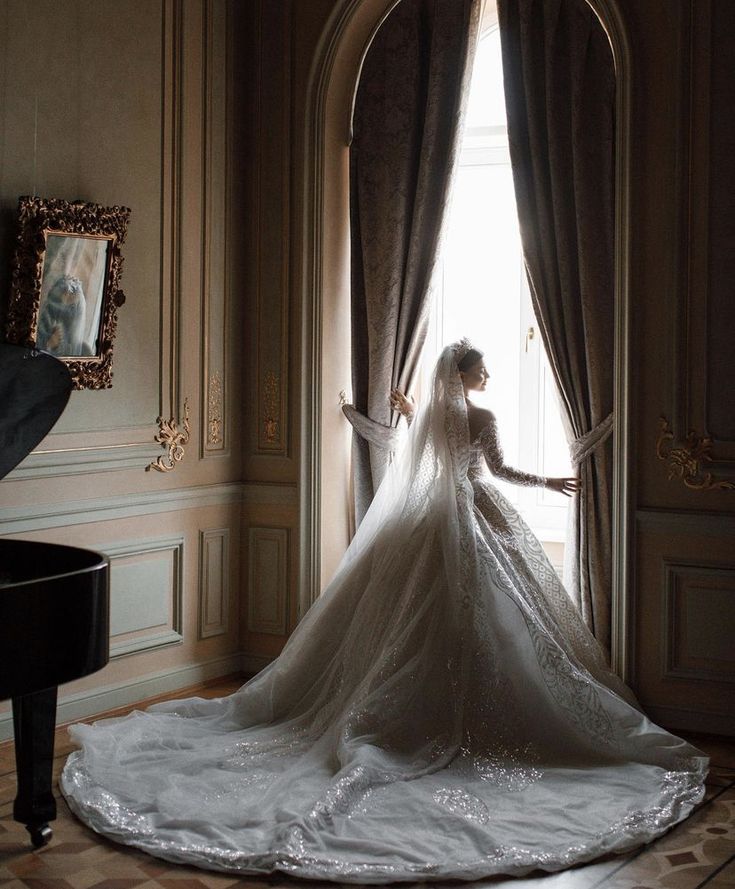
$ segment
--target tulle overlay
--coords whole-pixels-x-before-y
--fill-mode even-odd
[[[492,483],[486,465],[500,466],[489,434],[471,443],[454,346],[446,348],[437,365],[431,401],[419,414],[330,586],[306,615],[278,660],[229,698],[167,702],[128,716],[70,730],[82,747],[68,759],[60,784],[73,811],[96,831],[169,860],[235,873],[285,872],[304,877],[368,883],[521,874],[537,868],[551,871],[649,841],[686,816],[702,797],[707,761],[698,750],[654,725],[639,710],[630,693],[607,668],[597,644],[585,628],[534,535]]]

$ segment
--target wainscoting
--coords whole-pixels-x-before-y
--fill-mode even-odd
[[[240,526],[244,486],[230,483],[224,484],[33,506],[0,508],[2,528],[24,538],[90,548],[106,554],[110,561],[110,663],[97,673],[61,687],[58,714],[59,722],[85,717],[158,694],[173,693],[183,687],[240,671],[258,672],[269,660],[265,656],[245,657],[242,647],[238,596],[231,593],[240,589]],[[9,702],[0,703],[0,739],[13,736]]]
[[[735,559],[732,547],[735,531],[735,518],[669,510],[639,510],[637,517],[637,563],[638,589],[635,628],[637,659],[635,686],[643,707],[659,722],[679,729],[735,735]]]

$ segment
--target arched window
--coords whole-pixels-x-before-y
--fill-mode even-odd
[[[311,69],[305,117],[302,237],[300,242],[302,292],[301,319],[300,553],[299,587],[300,613],[304,613],[331,576],[349,540],[350,528],[344,493],[348,481],[349,430],[345,428],[339,402],[341,389],[349,391],[349,150],[350,118],[362,61],[378,28],[399,0],[338,0],[323,31]],[[629,44],[617,0],[586,0],[599,17],[610,40],[616,69],[616,223],[615,262],[616,314],[613,341],[616,357],[615,394],[613,568],[612,663],[624,679],[629,675],[629,596],[631,516],[630,464],[630,398],[629,217],[631,72]]]

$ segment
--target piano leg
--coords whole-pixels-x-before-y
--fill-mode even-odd
[[[47,822],[56,819],[56,805],[52,791],[52,776],[57,694],[57,687],[12,698],[18,790],[13,809],[13,816],[15,820],[25,824],[34,847],[38,848],[48,843],[53,833]]]

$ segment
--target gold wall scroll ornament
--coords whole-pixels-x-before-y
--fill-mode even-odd
[[[184,402],[184,412],[183,429],[178,429],[178,423],[173,417],[168,420],[158,417],[159,431],[153,438],[167,451],[165,455],[160,456],[146,467],[146,471],[155,470],[161,472],[168,472],[173,470],[183,459],[190,435],[190,424],[188,397]]]
[[[279,442],[279,408],[280,404],[279,381],[277,376],[272,370],[265,375],[263,391],[264,433],[266,442],[270,444]]]
[[[663,415],[660,419],[660,432],[656,447],[657,458],[668,463],[668,480],[678,475],[687,487],[694,490],[735,490],[735,483],[717,478],[704,467],[713,460],[710,454],[712,443],[711,437],[698,435],[695,431],[689,431],[683,443],[677,447],[673,446],[674,434],[667,419]]]
[[[217,371],[210,377],[208,391],[207,418],[207,447],[214,448],[221,446],[223,442],[223,390],[221,373]]]

